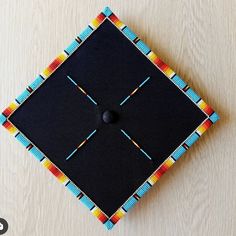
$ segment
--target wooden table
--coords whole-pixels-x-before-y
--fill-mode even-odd
[[[95,1],[69,0],[0,0],[0,50],[2,54],[0,62],[1,79],[0,90],[0,111],[4,108],[51,62],[87,24],[107,5],[129,26],[169,65],[219,113],[221,120],[212,128],[176,164],[153,188],[114,228],[109,235],[131,236],[168,235],[236,235],[236,183],[235,179],[236,169],[236,56],[236,2],[232,0],[223,1],[211,0],[206,1],[186,0],[180,1],[164,0]],[[0,217],[7,219],[9,226],[8,235],[24,236],[79,235],[108,235],[106,230],[88,210],[80,203],[45,169],[13,138],[1,127],[0,136]]]

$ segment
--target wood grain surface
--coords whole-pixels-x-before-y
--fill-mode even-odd
[[[236,63],[236,1],[232,0],[223,1],[217,0],[167,0],[163,1],[157,0],[101,1],[85,0],[0,0],[0,49],[1,53],[0,66],[0,111],[4,108],[54,59],[87,24],[107,5],[129,26],[168,64],[186,81],[219,113],[221,120],[204,135],[145,196],[109,233],[96,218],[77,200],[12,137],[2,127],[0,131],[0,216],[8,221],[9,229],[6,235],[22,236],[83,235],[127,235],[131,236],[172,235],[236,235],[236,158],[235,154],[236,142],[236,79],[235,75]]]

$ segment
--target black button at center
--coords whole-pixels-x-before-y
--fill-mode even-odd
[[[107,124],[116,122],[118,118],[117,112],[116,114],[114,111],[112,111],[106,110],[108,111],[104,111],[102,115],[102,118],[103,122],[107,123]]]

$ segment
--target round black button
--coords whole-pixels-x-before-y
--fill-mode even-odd
[[[116,122],[116,121],[118,117],[116,113],[112,111],[106,110],[108,111],[104,111],[102,115],[102,118],[103,122],[107,123],[107,124]]]

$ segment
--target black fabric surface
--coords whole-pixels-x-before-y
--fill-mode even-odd
[[[107,19],[80,47],[71,57],[67,59],[33,95],[10,117],[10,121],[21,131],[57,166],[110,217],[127,199],[181,143],[206,117],[202,111],[197,107],[167,78],[127,39]],[[105,109],[115,111],[119,117],[116,123],[106,124],[102,121],[102,113]],[[148,160],[119,130],[123,129],[152,157],[153,161]],[[66,158],[94,129],[98,129],[95,135],[67,162]],[[69,75],[97,101],[98,107],[94,104],[65,77]],[[119,103],[132,92],[148,76],[152,77],[142,88],[120,108]]]

